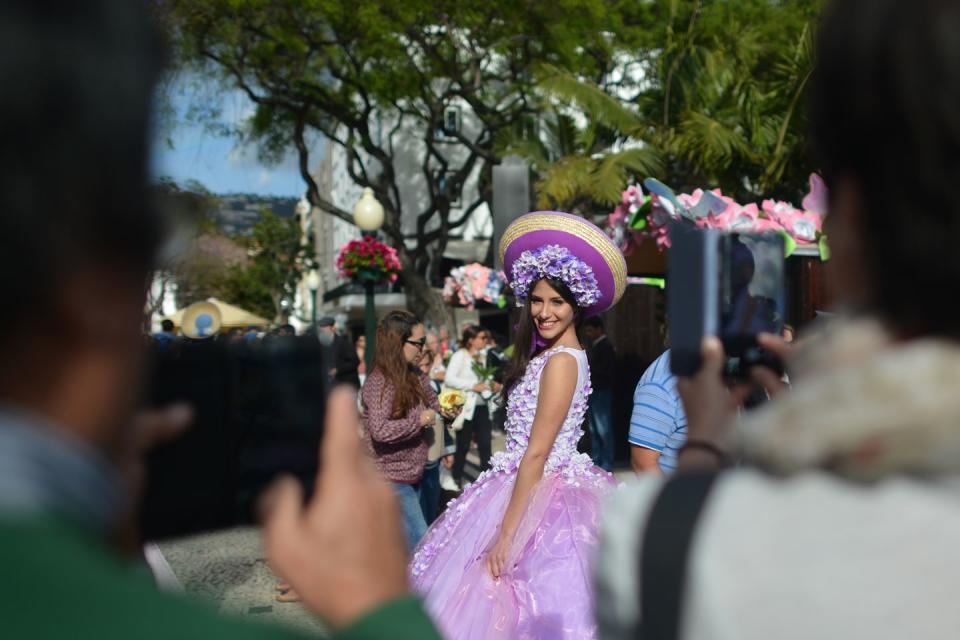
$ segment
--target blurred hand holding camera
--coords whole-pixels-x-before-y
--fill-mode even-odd
[[[683,403],[687,421],[688,442],[707,443],[722,451],[733,423],[741,406],[756,385],[761,386],[772,399],[788,387],[781,375],[766,367],[756,365],[750,369],[750,382],[731,384],[723,376],[726,355],[721,342],[717,337],[708,336],[703,339],[701,352],[702,362],[700,369],[692,376],[679,378],[677,387]],[[778,358],[781,362],[787,360],[792,347],[778,336],[762,333],[757,336],[758,344]],[[686,455],[683,467],[700,466],[707,462],[716,463],[716,457],[702,451]]]
[[[132,557],[138,557],[142,552],[141,532],[138,520],[138,510],[147,478],[145,463],[146,456],[159,446],[177,439],[186,431],[194,418],[194,413],[190,405],[183,403],[174,403],[159,409],[143,410],[134,415],[118,456],[117,465],[125,484],[128,501],[119,518],[114,535],[114,539],[119,549]]]
[[[333,391],[329,397],[316,493],[305,507],[299,482],[289,478],[280,479],[264,499],[264,545],[271,568],[291,584],[308,608],[336,628],[341,628],[362,614],[407,593],[406,564],[406,546],[397,503],[392,491],[377,474],[369,458],[363,453],[355,393],[341,388]]]

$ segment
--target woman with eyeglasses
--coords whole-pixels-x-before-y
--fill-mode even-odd
[[[444,383],[447,387],[461,390],[465,392],[466,399],[460,424],[453,424],[456,431],[456,449],[452,472],[457,485],[463,488],[463,473],[467,456],[472,440],[477,443],[481,472],[490,468],[492,441],[491,405],[493,393],[500,391],[497,383],[482,380],[476,370],[478,365],[485,365],[486,361],[478,362],[478,356],[487,344],[487,332],[477,325],[466,325],[463,330],[460,348],[453,355],[447,367]]]
[[[380,322],[377,330],[373,369],[367,376],[361,392],[365,441],[382,476],[391,483],[398,498],[410,549],[414,548],[427,529],[420,503],[420,484],[427,459],[428,444],[437,414],[451,421],[456,413],[442,413],[428,376],[421,372],[418,366],[426,340],[424,326],[416,315],[407,311],[399,310],[388,313]]]

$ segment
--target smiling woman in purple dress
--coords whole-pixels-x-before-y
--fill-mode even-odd
[[[503,387],[507,404],[506,449],[492,457],[490,470],[481,475],[428,531],[415,553],[409,570],[414,587],[425,599],[427,608],[448,640],[527,638],[593,638],[596,634],[591,599],[590,568],[597,538],[601,502],[616,486],[612,475],[592,465],[590,457],[576,452],[591,388],[586,355],[577,338],[577,323],[585,316],[600,313],[615,304],[625,289],[626,268],[621,254],[603,232],[578,216],[543,211],[523,216],[506,229],[500,251],[514,293],[522,309],[517,331],[514,356]]]

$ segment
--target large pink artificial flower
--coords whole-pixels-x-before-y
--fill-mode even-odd
[[[770,218],[776,221],[798,242],[806,244],[816,242],[822,229],[822,219],[819,213],[811,211],[804,211],[797,209],[788,203],[780,201],[765,200],[762,204],[764,210]]]
[[[803,208],[808,212],[814,212],[818,213],[822,216],[826,213],[828,201],[828,190],[822,178],[817,173],[811,173],[809,177],[809,183],[810,189],[807,195],[803,198],[802,203]]]
[[[745,233],[753,231],[759,217],[759,210],[754,203],[744,206],[739,205],[731,200],[726,209],[720,215],[708,215],[705,219],[708,221],[706,226],[731,232],[738,232]]]

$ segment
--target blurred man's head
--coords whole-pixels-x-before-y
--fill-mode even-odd
[[[161,323],[161,328],[163,332],[170,333],[174,331],[175,326],[172,320],[168,319],[164,319]]]
[[[162,47],[149,21],[145,2],[94,0],[82,3],[24,0],[0,3],[0,107],[0,292],[5,302],[0,324],[0,401],[28,407],[67,425],[83,437],[108,447],[115,432],[108,431],[125,420],[136,388],[129,373],[138,365],[145,288],[159,240],[159,220],[150,205],[146,191],[149,116],[154,87],[162,68]]]
[[[599,316],[590,316],[583,319],[582,330],[584,335],[589,341],[594,341],[605,333],[603,321]]]
[[[960,233],[960,200],[954,195],[960,180],[960,3],[949,0],[838,0],[827,6],[818,40],[817,67],[811,86],[812,141],[830,191],[830,211],[825,224],[832,251],[828,266],[839,300],[878,315],[900,334],[907,335],[934,334],[960,336],[950,294],[960,286],[960,265],[955,246]]]
[[[319,318],[317,322],[317,326],[319,331],[324,332],[331,334],[336,334],[336,326],[335,319],[330,316],[324,316]]]

